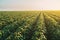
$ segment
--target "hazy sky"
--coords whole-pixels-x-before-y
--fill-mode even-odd
[[[43,10],[41,9],[46,10],[60,10],[60,0],[0,0],[0,10]]]

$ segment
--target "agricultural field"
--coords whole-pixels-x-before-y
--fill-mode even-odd
[[[0,11],[0,40],[60,40],[60,12],[58,11]]]

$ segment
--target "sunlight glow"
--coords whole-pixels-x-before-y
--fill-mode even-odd
[[[0,0],[0,10],[60,10],[60,0]]]

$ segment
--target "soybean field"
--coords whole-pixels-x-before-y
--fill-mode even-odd
[[[0,11],[0,40],[60,40],[60,12],[58,11]]]

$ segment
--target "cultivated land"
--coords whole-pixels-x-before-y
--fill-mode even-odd
[[[60,40],[60,12],[58,11],[0,11],[0,40]]]

